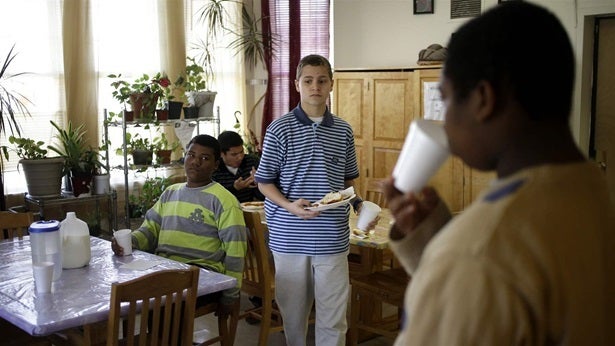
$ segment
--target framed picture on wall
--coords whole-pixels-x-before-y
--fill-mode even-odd
[[[413,0],[413,6],[414,14],[433,14],[434,12],[434,0]]]

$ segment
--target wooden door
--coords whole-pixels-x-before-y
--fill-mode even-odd
[[[413,84],[413,72],[339,72],[334,75],[334,84],[332,108],[333,113],[345,119],[352,127],[354,132],[360,171],[360,179],[355,183],[357,190],[364,194],[363,178],[372,177],[388,177],[392,171],[404,141],[410,124],[414,117]]]
[[[597,63],[595,77],[596,82],[595,89],[595,119],[593,131],[595,135],[593,149],[595,153],[595,159],[604,172],[609,185],[609,189],[611,200],[615,202],[615,115],[613,111],[615,108],[615,17],[597,19],[598,30],[595,32],[598,36],[597,53]]]

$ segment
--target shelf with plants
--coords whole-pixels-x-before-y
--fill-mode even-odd
[[[220,131],[219,111],[213,118],[184,119],[160,121],[152,120],[126,121],[123,111],[116,113],[105,110],[104,117],[104,130],[108,137],[109,130],[121,131],[122,142],[113,146],[107,138],[105,149],[107,159],[111,155],[119,156],[122,160],[121,164],[114,163],[108,164],[111,170],[121,170],[123,174],[124,186],[125,218],[126,226],[130,228],[130,217],[135,214],[133,210],[143,210],[143,205],[130,206],[131,201],[138,200],[138,194],[131,193],[129,179],[132,174],[163,170],[165,174],[171,174],[180,173],[183,167],[181,160],[173,160],[173,156],[182,157],[180,140],[169,139],[168,134],[169,127],[175,129],[180,123],[186,123],[196,128],[197,134],[201,134],[201,125],[205,123],[212,125],[211,135],[217,136]],[[134,156],[147,153],[145,161],[139,159]],[[152,178],[147,177],[145,184]],[[163,155],[163,151],[168,152]],[[168,158],[169,150],[171,154]]]

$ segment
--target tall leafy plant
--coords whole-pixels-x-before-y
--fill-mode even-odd
[[[27,105],[33,103],[21,93],[12,89],[9,83],[15,78],[28,73],[24,72],[9,74],[9,69],[17,54],[14,51],[15,46],[13,45],[2,63],[0,71],[0,136],[4,136],[6,132],[6,125],[10,128],[11,134],[16,134],[21,138],[21,132],[19,124],[15,117],[17,114],[30,115]],[[0,210],[6,210],[4,194],[4,157],[8,157],[8,149],[4,146],[2,149],[4,155],[0,155],[0,190],[2,190],[2,199],[0,199]]]
[[[11,74],[7,73],[9,68],[16,56],[13,46],[8,53],[2,64],[2,68],[0,70],[0,133],[4,134],[7,122],[12,133],[21,134],[19,125],[15,117],[16,114],[20,114],[31,115],[27,108],[27,104],[31,104],[30,100],[20,93],[14,90],[10,87],[9,82],[14,78],[27,74],[26,72]],[[9,119],[4,119],[6,115]]]

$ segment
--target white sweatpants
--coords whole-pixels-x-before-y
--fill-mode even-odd
[[[347,328],[346,314],[349,291],[349,277],[347,257],[347,253],[333,255],[319,256],[294,255],[274,253],[275,268],[276,301],[282,315],[286,340],[289,346],[305,346],[310,312],[314,301],[316,302],[316,312],[315,335],[317,346],[344,346]]]

